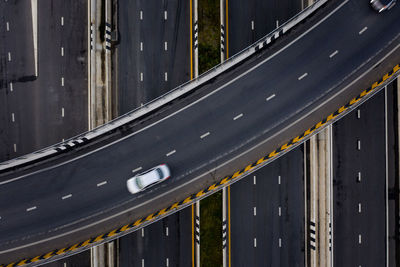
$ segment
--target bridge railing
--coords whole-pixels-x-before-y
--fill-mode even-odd
[[[19,157],[0,163],[0,173],[2,173],[49,158],[87,143],[92,140],[135,120],[136,120],[174,100],[190,92],[199,86],[216,77],[254,54],[261,49],[266,47],[312,14],[330,0],[318,0],[311,5],[253,44],[242,50],[228,59],[223,63],[217,65],[196,78],[185,83],[139,107],[121,116],[114,119],[109,122],[90,131],[78,135],[64,141],[23,156]]]

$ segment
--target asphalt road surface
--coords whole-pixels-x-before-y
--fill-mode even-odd
[[[7,261],[40,253],[80,241],[147,215],[150,210],[158,210],[204,188],[218,178],[240,169],[301,133],[332,112],[363,90],[398,63],[400,55],[394,52],[372,72],[366,72],[393,47],[397,49],[400,32],[400,9],[399,4],[384,15],[375,13],[365,1],[330,1],[326,8],[291,32],[297,39],[283,38],[270,49],[265,50],[203,86],[188,98],[169,105],[141,124],[132,126],[133,133],[110,145],[60,164],[22,177],[17,173],[1,177],[0,194],[0,205],[2,225],[0,232],[0,262]],[[171,166],[172,176],[170,180],[134,196],[130,195],[126,189],[126,179],[132,175],[132,170],[140,167],[144,170],[164,162]],[[33,242],[42,241],[48,239],[39,246],[31,246]],[[69,159],[76,154],[70,153],[64,157]],[[193,97],[203,97],[193,102]],[[360,79],[347,86],[355,78]],[[80,153],[89,152],[83,148]],[[186,103],[192,104],[181,108]]]
[[[124,267],[163,266],[192,266],[192,208],[189,207],[181,211],[165,218],[142,229],[119,239],[119,265]]]
[[[119,1],[118,17],[120,40],[117,51],[118,106],[119,114],[121,115],[165,93],[190,79],[190,22],[189,1],[184,0],[172,1],[158,1],[136,0],[134,1]]]
[[[385,138],[386,134],[385,125],[385,91],[381,92],[341,120],[334,124],[333,131],[333,214],[333,238],[334,266],[386,266],[386,242],[387,238],[386,229],[386,143]]]
[[[227,35],[227,42],[228,56],[231,56],[239,52],[243,49],[252,44],[269,33],[277,27],[285,22],[296,14],[301,11],[301,0],[270,0],[264,1],[250,0],[246,1],[238,0],[229,0],[228,5],[228,30],[225,34]]]
[[[88,250],[81,253],[68,257],[58,261],[42,265],[42,267],[87,267],[91,266],[90,255],[90,251]]]
[[[64,1],[40,0],[37,8],[38,28],[38,78],[35,77],[32,29],[32,15],[30,1],[4,1],[0,2],[1,22],[0,33],[2,37],[1,56],[2,60],[0,98],[0,160],[5,160],[19,156],[59,142],[87,130],[87,31],[85,25],[87,17],[87,4],[85,0],[75,1]],[[11,52],[11,61],[8,60],[8,52]],[[6,26],[9,21],[9,32]]]
[[[305,212],[303,162],[303,146],[300,146],[279,159],[257,171],[231,186],[230,190],[231,250],[231,266],[305,266],[305,259],[304,248],[305,244],[304,235],[304,218]]]

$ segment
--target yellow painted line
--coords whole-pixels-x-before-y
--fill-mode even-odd
[[[86,240],[83,244],[82,242],[82,245],[79,247],[83,247],[89,244],[91,239]]]
[[[113,235],[117,235],[116,234],[117,229],[114,230],[110,232],[109,232],[107,236],[110,237],[115,236]]]
[[[141,224],[141,219],[140,219],[136,221],[135,220],[134,226],[136,226],[140,224]]]
[[[228,266],[231,267],[231,222],[230,217],[231,213],[230,208],[230,186],[228,186]]]
[[[130,229],[129,225],[130,224],[126,225],[121,228],[121,232],[125,231],[129,229]]]
[[[166,208],[165,208],[161,210],[160,209],[159,215],[162,215],[166,213]]]
[[[191,201],[191,196],[187,197],[183,202],[183,204],[187,203]]]
[[[317,129],[324,125],[325,123],[324,124],[321,120],[320,123],[319,121],[315,127],[315,129]]]
[[[145,220],[147,221],[151,220],[154,216],[154,212],[153,214],[148,215]]]
[[[103,236],[105,235],[100,235],[97,237],[96,238],[93,242],[93,243],[103,240]]]
[[[281,150],[285,150],[292,146],[293,145],[290,145],[287,143],[281,146]]]
[[[214,184],[208,187],[209,192],[210,191],[214,190],[216,188],[216,184]]]
[[[192,81],[193,77],[193,53],[192,36],[192,0],[188,0],[190,1],[190,78]]]
[[[225,48],[226,52],[226,59],[230,58],[229,57],[229,40],[228,27],[229,29],[228,24],[228,0],[226,0],[226,17],[225,28],[225,32],[226,46],[225,44],[226,50]]]
[[[71,248],[70,246],[69,251],[73,251],[76,250],[79,244],[78,242],[77,244],[74,244]]]
[[[40,256],[38,256],[32,259],[31,258],[31,262],[35,262],[39,260]]]
[[[191,234],[192,238],[192,267],[195,267],[194,250],[194,205],[193,203],[191,207],[192,215],[192,236]]]
[[[296,143],[302,139],[300,136],[298,136],[293,139],[293,143]]]
[[[258,165],[264,162],[264,157],[263,157],[259,159],[256,163]]]
[[[202,191],[199,191],[196,195],[197,198],[205,194],[204,191],[205,190],[200,190]]]
[[[268,157],[271,157],[269,158],[276,156],[277,154],[275,149],[274,151],[269,154]]]
[[[7,267],[13,267],[14,265],[14,263],[11,263],[6,266]]]
[[[49,258],[53,255],[53,251],[51,252],[50,252],[43,256],[45,257],[42,258],[46,259]]]
[[[26,259],[24,260],[19,262],[17,266],[20,266],[25,265],[27,260]]]
[[[62,248],[62,249],[57,250],[56,254],[59,255],[65,253],[66,248]]]

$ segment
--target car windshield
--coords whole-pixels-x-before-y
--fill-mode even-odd
[[[163,178],[163,174],[160,168],[157,168],[156,170],[159,176],[159,179],[162,179]]]
[[[143,185],[140,178],[138,177],[139,178],[135,179],[136,184],[139,189],[142,189],[143,187]]]

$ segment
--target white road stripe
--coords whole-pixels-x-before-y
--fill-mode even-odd
[[[14,150],[14,152],[17,152],[17,147],[15,143],[13,146]]]
[[[359,35],[360,35],[365,32],[368,28],[369,27],[364,27],[363,29],[359,31]]]
[[[11,30],[9,28],[9,22],[6,22],[6,27],[7,31]]]
[[[281,176],[278,176],[278,183],[280,186],[281,182]]]
[[[166,227],[166,236],[169,236],[169,229],[170,228]]]
[[[167,20],[167,11],[164,11],[164,19]]]
[[[361,203],[359,203],[358,206],[358,212],[361,213]]]
[[[166,71],[164,77],[165,81],[168,81],[168,75]]]
[[[143,11],[140,11],[140,20],[143,20]]]
[[[10,63],[11,59],[11,52],[8,52],[8,60]]]
[[[64,17],[62,15],[61,20],[61,26],[65,25],[64,24]]]
[[[168,49],[167,41],[165,41],[164,46],[164,50],[167,51]]]
[[[166,258],[166,267],[169,267],[169,258]]]
[[[358,172],[358,182],[361,182],[361,172]]]
[[[238,115],[233,118],[233,120],[236,120],[242,117],[243,115],[243,113],[242,113]]]
[[[173,150],[169,152],[166,154],[167,157],[177,152],[175,151],[177,150]]]
[[[141,168],[143,167],[139,167],[137,168],[132,170],[132,173],[137,172],[143,169]]]
[[[268,101],[274,98],[275,96],[275,94],[274,94],[270,95],[270,96],[266,98],[266,101]]]
[[[254,175],[253,180],[254,185],[256,185],[256,175],[255,177]]]
[[[334,56],[338,54],[339,51],[338,50],[334,51],[331,55],[330,53],[329,58],[333,58]]]
[[[357,149],[360,150],[361,150],[361,142],[359,139],[357,142]]]
[[[61,114],[62,112],[62,117],[64,117],[65,113],[64,108],[62,108],[61,112],[62,110]]]
[[[140,51],[143,51],[143,42],[140,42]]]
[[[144,264],[144,259],[142,257],[142,267],[146,266]]]
[[[256,216],[256,207],[253,207],[253,215]]]
[[[281,207],[279,205],[278,211],[278,215],[280,218],[281,214]]]
[[[14,113],[10,114],[13,116],[11,116],[12,118],[12,122],[15,122],[15,117]]]
[[[64,196],[63,195],[62,200],[64,200],[72,197],[72,194],[69,194]]]
[[[276,20],[276,28],[280,27],[279,26],[279,20]]]
[[[141,236],[144,237],[144,228],[142,228],[141,231]]]
[[[64,84],[64,77],[61,77],[61,85],[63,88]]]
[[[357,111],[357,118],[360,119],[361,115],[360,110],[359,108]]]
[[[103,182],[97,184],[97,187],[103,186],[103,185],[107,184],[107,181],[103,181]]]
[[[140,76],[140,81],[143,81],[143,73],[141,71]]]
[[[254,21],[252,19],[251,24],[251,29],[254,30]]]
[[[309,74],[307,73],[305,73],[299,77],[298,76],[298,80],[302,80],[304,78]]]
[[[64,56],[64,47],[61,47],[61,56]]]
[[[255,237],[254,240],[254,247],[257,247],[257,241]]]
[[[280,237],[279,239],[279,247],[283,246],[282,245],[282,242]]]
[[[210,136],[210,132],[208,132],[200,136],[201,140],[202,139],[208,136],[209,134]]]
[[[9,83],[10,89],[11,93],[13,90],[13,83],[11,82]]]
[[[362,242],[362,238],[361,234],[359,234],[358,239],[359,244],[363,243]]]
[[[35,206],[31,207],[26,209],[27,212],[37,209],[37,207]]]

